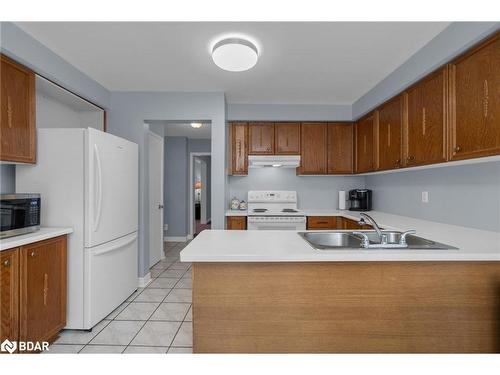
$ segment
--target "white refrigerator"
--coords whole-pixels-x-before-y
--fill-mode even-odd
[[[16,176],[16,192],[36,192],[41,194],[41,226],[72,227],[74,231],[68,238],[67,329],[90,329],[122,303],[138,286],[138,147],[135,143],[88,127],[88,129],[39,129],[37,133],[37,165],[17,165]]]

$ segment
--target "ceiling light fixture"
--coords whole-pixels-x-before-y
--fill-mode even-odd
[[[256,46],[251,42],[245,39],[239,38],[227,38],[221,40],[214,45],[212,49],[212,59],[217,66],[224,70],[234,72],[241,72],[252,68],[257,63],[258,57],[258,51]]]
[[[202,127],[202,123],[201,123],[194,122],[190,124],[192,128],[193,128],[197,129]]]

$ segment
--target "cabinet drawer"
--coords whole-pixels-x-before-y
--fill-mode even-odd
[[[309,216],[311,217],[307,217],[307,230],[312,229],[310,230],[319,229],[337,229],[337,217],[333,216]]]

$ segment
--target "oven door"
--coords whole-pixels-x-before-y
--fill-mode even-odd
[[[265,217],[249,216],[247,220],[247,229],[250,230],[294,230],[294,231],[306,229],[306,217],[271,217],[267,216]]]
[[[0,238],[3,238],[31,232],[39,229],[40,223],[40,196],[35,194],[15,194],[11,195],[2,195],[0,198]]]

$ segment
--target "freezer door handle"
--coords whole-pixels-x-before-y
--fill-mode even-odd
[[[102,170],[101,161],[97,144],[94,144],[94,154],[95,166],[97,170],[97,184],[96,201],[97,199],[96,215],[94,219],[93,231],[96,232],[98,229],[101,217],[102,205]]]
[[[128,245],[133,242],[137,239],[137,234],[135,233],[132,235],[128,235],[117,241],[111,241],[114,243],[107,245],[100,245],[98,250],[93,251],[93,256],[97,256],[109,253],[116,250],[120,249]]]

